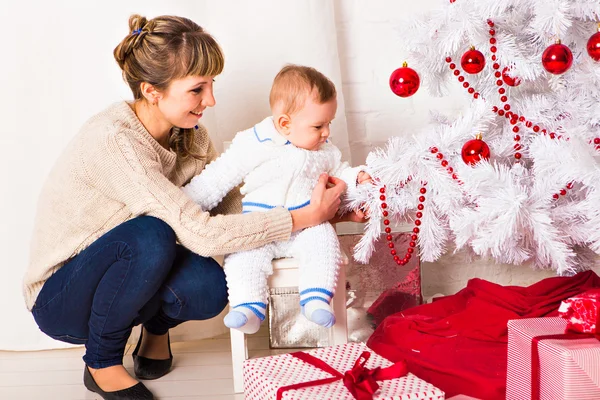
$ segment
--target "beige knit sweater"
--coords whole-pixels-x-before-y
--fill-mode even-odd
[[[198,128],[195,141],[196,151],[206,155],[206,161],[177,157],[175,153],[162,147],[145,129],[127,102],[120,102],[91,118],[69,144],[50,173],[40,195],[36,217],[29,264],[24,280],[24,293],[27,307],[30,311],[44,283],[55,271],[109,230],[128,220],[141,215],[150,215],[163,220],[173,228],[180,243],[201,256],[212,256],[258,247],[273,241],[289,239],[293,227],[290,212],[280,207],[267,212],[212,216],[197,205],[181,191],[181,186],[187,183],[204,168],[205,164],[215,159],[217,154],[204,127]],[[233,190],[211,214],[228,214],[241,212],[240,193]]]

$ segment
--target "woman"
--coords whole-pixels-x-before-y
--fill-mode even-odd
[[[216,41],[199,26],[184,17],[164,16],[150,20],[134,14],[129,20],[130,32],[113,53],[134,96],[134,101],[115,104],[90,119],[67,147],[48,177],[39,201],[30,265],[24,280],[26,302],[41,330],[55,339],[86,346],[84,380],[86,387],[107,399],[153,399],[152,393],[125,370],[122,363],[125,346],[133,326],[143,324],[140,340],[133,354],[135,375],[141,379],[156,379],[167,373],[172,365],[168,331],[184,321],[209,319],[219,314],[227,304],[227,290],[222,268],[210,256],[259,247],[273,241],[288,239],[293,232],[334,218],[345,186],[340,180],[329,178],[334,187],[326,188],[328,177],[322,175],[307,208],[289,211],[280,207],[264,213],[234,214],[240,211],[239,191],[231,192],[210,214],[200,209],[180,188],[218,156],[205,129],[197,124],[205,108],[214,106],[213,78],[223,70],[223,55]],[[355,213],[347,219],[362,220],[363,216]]]

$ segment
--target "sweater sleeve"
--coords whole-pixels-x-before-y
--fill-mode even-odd
[[[273,241],[289,239],[293,227],[290,212],[282,208],[277,208],[264,213],[257,213],[211,216],[192,201],[183,191],[164,176],[156,151],[148,144],[138,140],[126,131],[120,131],[112,134],[101,135],[99,146],[104,147],[100,153],[109,159],[82,160],[87,164],[87,173],[99,190],[106,195],[123,203],[134,216],[147,215],[157,217],[171,226],[181,244],[203,257],[230,253],[262,246]]]
[[[261,163],[263,150],[264,146],[256,146],[256,142],[248,140],[248,136],[246,131],[238,133],[227,150],[207,165],[201,173],[193,178],[190,183],[183,188],[183,191],[199,205],[204,210],[211,210],[235,187],[241,183],[248,173]]]

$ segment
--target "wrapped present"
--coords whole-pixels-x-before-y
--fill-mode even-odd
[[[375,243],[375,251],[368,264],[360,264],[351,258],[346,268],[347,286],[347,309],[348,341],[353,342],[365,342],[373,332],[376,323],[388,315],[418,305],[422,303],[420,266],[419,257],[413,257],[405,266],[398,266],[390,255],[387,241],[383,239]],[[329,338],[329,329],[321,327],[307,320],[300,313],[298,288],[270,288],[268,312],[270,348],[306,348],[325,347],[331,345]],[[341,248],[347,254],[351,255],[362,234],[339,235]],[[409,248],[410,233],[393,233],[396,248]]]
[[[600,306],[600,289],[594,289],[568,299],[562,302],[558,311],[560,316],[567,320],[567,330],[574,332],[596,334],[600,339],[600,314],[599,310]]]
[[[508,321],[508,344],[507,387],[506,398],[510,400],[541,399],[581,400],[588,399],[600,399],[600,341],[589,334],[565,333],[567,321],[561,317],[512,320]]]
[[[441,400],[445,398],[443,391],[407,372],[406,364],[402,362],[394,364],[372,352],[362,343],[349,343],[342,345],[324,348],[306,352],[299,352],[269,357],[245,360],[243,369],[245,400],[265,400],[302,399],[311,400],[318,399],[353,400],[389,400],[422,399]]]

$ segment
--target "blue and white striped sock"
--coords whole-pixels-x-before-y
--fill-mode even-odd
[[[234,306],[232,310],[225,316],[224,323],[228,328],[240,330],[242,333],[249,334],[256,333],[259,329],[262,322],[265,318],[266,304],[261,302],[252,302],[248,303],[244,303]]]
[[[311,321],[321,326],[329,328],[335,324],[335,318],[330,303],[334,293],[322,288],[310,288],[303,290],[300,294],[300,303],[303,315]]]

